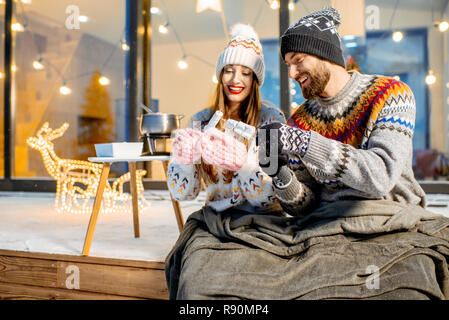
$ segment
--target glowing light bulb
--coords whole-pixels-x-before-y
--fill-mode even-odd
[[[70,94],[72,90],[65,84],[59,88],[60,93],[63,95],[68,95]]]
[[[197,0],[196,7],[196,13],[200,13],[204,11],[209,9],[217,12],[221,12],[222,11],[221,2],[220,0]]]
[[[397,31],[393,33],[392,38],[395,42],[400,42],[403,38],[403,33],[401,31]]]
[[[11,67],[11,71],[14,72],[18,71],[17,70],[17,66],[16,65],[12,65]]]
[[[99,79],[99,83],[104,86],[106,86],[110,84],[110,79],[105,76],[101,76]]]
[[[160,15],[162,13],[160,9],[157,7],[151,7],[150,12],[152,13],[150,14],[155,14]]]
[[[449,28],[449,22],[445,21],[441,21],[438,25],[439,30],[440,32],[444,32],[448,30]]]
[[[158,29],[160,33],[165,34],[169,33],[168,32],[167,24],[163,25],[161,25],[163,24],[159,25]]]
[[[213,83],[218,84],[218,80],[216,76],[217,75],[213,75],[212,79]]]
[[[12,31],[18,32],[22,32],[24,31],[24,27],[23,26],[21,23],[13,23],[11,26]]]
[[[270,5],[270,8],[274,10],[279,9],[280,5],[278,0],[273,0]]]
[[[182,59],[178,61],[178,67],[183,70],[188,68],[188,63],[183,59]]]
[[[291,12],[292,11],[295,9],[295,5],[293,1],[290,1],[288,4],[288,8]]]
[[[436,81],[436,77],[433,72],[434,71],[429,71],[429,73],[426,77],[425,80],[426,84],[431,85],[435,83]]]
[[[27,4],[31,4],[32,1],[30,0],[21,0],[22,3]]]
[[[44,65],[40,62],[43,60],[40,59],[38,60],[34,60],[32,66],[33,64],[33,68],[37,70],[40,70],[44,69]]]
[[[125,51],[129,51],[130,47],[125,43],[122,43],[121,46],[122,50]]]
[[[350,40],[355,40],[356,37],[353,35],[346,35],[342,37],[343,40],[352,41]]]
[[[84,15],[80,15],[78,18],[78,21],[82,23],[87,23],[89,19],[88,17]]]
[[[3,79],[4,77],[4,73],[2,72],[0,72],[0,79]],[[0,4],[1,4],[1,3],[0,2]]]

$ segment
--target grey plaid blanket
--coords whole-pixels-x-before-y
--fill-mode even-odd
[[[281,213],[265,215],[251,214],[233,209],[219,213],[208,207],[194,213],[189,218],[180,236],[166,259],[166,279],[171,299],[402,299],[449,299],[449,219],[415,206],[408,206],[396,202],[381,200],[362,200],[358,201],[341,201],[320,208],[303,218],[286,217]]]

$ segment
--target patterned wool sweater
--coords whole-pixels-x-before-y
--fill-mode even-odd
[[[261,212],[281,209],[277,200],[274,196],[274,188],[270,177],[265,174],[261,169],[258,163],[257,147],[253,138],[253,143],[249,148],[247,161],[241,169],[235,172],[230,183],[224,183],[225,177],[222,169],[214,167],[213,174],[218,175],[220,181],[216,184],[208,184],[206,192],[206,204],[218,211],[222,211],[231,207],[237,207],[242,210],[253,213],[256,212]],[[168,188],[174,198],[178,200],[192,200],[197,197],[201,188],[200,183],[199,172],[194,165],[183,165],[172,162],[169,166],[167,172],[168,184]],[[285,118],[282,112],[278,108],[266,104],[262,104],[259,116],[259,126],[273,122],[278,122],[285,123]],[[203,129],[212,116],[212,110],[209,108],[195,114],[187,127],[192,127],[199,123]]]
[[[409,204],[425,206],[425,194],[415,178],[412,169],[412,140],[414,129],[416,107],[413,93],[407,85],[390,77],[374,75],[365,75],[353,71],[347,85],[334,97],[308,100],[297,109],[287,122],[290,126],[310,130],[311,134],[307,150],[303,157],[289,155],[289,169],[281,170],[281,176],[287,172],[294,173],[286,184],[275,185],[275,194],[284,210],[293,215],[302,216],[318,206],[334,201],[348,199],[386,199]]]

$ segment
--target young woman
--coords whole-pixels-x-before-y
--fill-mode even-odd
[[[178,130],[174,139],[172,153],[173,160],[168,169],[168,187],[175,200],[191,200],[196,198],[201,188],[200,182],[202,177],[207,187],[207,195],[206,204],[218,212],[234,207],[253,213],[273,210],[280,207],[274,196],[271,180],[259,167],[255,142],[246,140],[238,141],[224,131],[226,120],[230,119],[242,122],[256,128],[272,122],[285,122],[285,118],[280,110],[260,101],[259,87],[263,84],[265,68],[261,44],[255,31],[250,25],[236,24],[231,31],[231,40],[218,59],[216,73],[218,81],[212,105],[194,115],[187,129]],[[215,130],[203,131],[216,111],[221,111],[223,115]],[[226,163],[225,158],[235,161]]]

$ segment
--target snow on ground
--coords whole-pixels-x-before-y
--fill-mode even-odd
[[[35,193],[5,192],[0,194],[0,249],[63,254],[81,255],[89,220],[91,214],[82,214],[58,213],[54,208],[54,194],[48,193]],[[97,222],[89,256],[138,260],[163,261],[179,236],[179,232],[173,208],[167,191],[145,191],[145,198],[150,202],[150,206],[142,210],[139,217],[140,227],[140,238],[134,238],[132,213],[100,213]],[[193,212],[200,209],[205,199],[204,192],[194,201],[183,201],[181,204],[184,220]]]
[[[81,255],[90,215],[82,214],[58,213],[54,208],[54,193],[37,193],[3,192],[0,196],[0,249],[61,254]],[[145,191],[145,197],[151,205],[140,212],[140,238],[134,238],[132,213],[111,213],[99,214],[92,244],[90,251],[90,256],[125,259],[155,261],[164,261],[166,256],[178,238],[179,233],[172,205],[167,191]],[[428,195],[428,210],[445,215],[449,218],[449,195]],[[194,201],[183,201],[181,204],[184,220],[192,213],[200,209],[205,199],[204,190]]]

